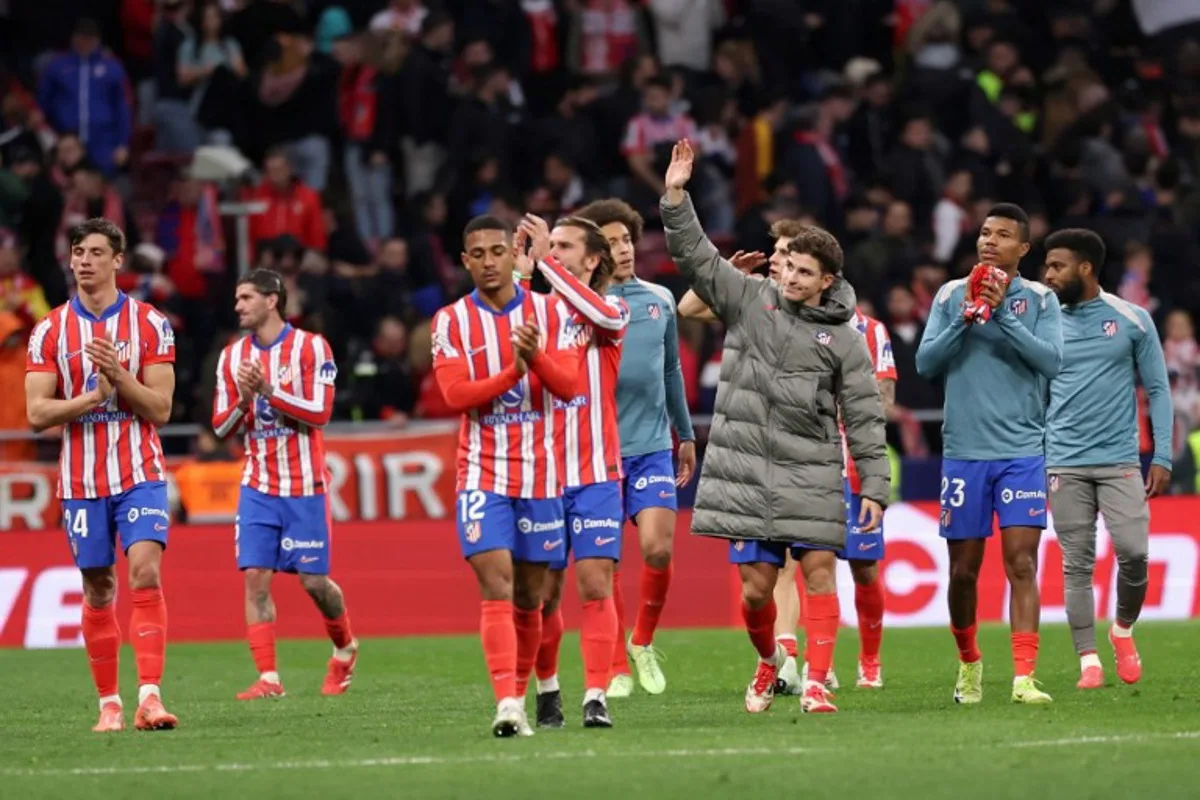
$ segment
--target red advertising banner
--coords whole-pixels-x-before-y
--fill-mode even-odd
[[[454,507],[457,425],[431,423],[413,431],[335,435],[327,436],[327,465],[330,475],[329,495],[334,521],[342,522],[389,520],[446,520]],[[201,524],[234,522],[242,462],[177,459],[167,464],[174,517]],[[57,464],[0,464],[0,531],[56,529],[61,525],[60,504],[56,498]]]
[[[451,521],[412,521],[408,522],[352,522],[334,526],[333,575],[344,588],[357,632],[365,636],[468,633],[478,630],[478,591],[470,571],[461,558]],[[81,586],[64,535],[56,532],[15,532],[0,535],[0,647],[80,647]],[[235,566],[232,527],[226,525],[174,526],[164,564],[164,585],[170,608],[171,641],[232,640],[244,636],[242,580]],[[900,504],[887,509],[887,555],[883,571],[887,626],[940,626],[948,623],[945,599],[949,565],[944,543],[937,535],[937,506]],[[1200,617],[1200,534],[1194,521],[1200,517],[1200,498],[1164,498],[1153,502],[1150,548],[1150,585],[1143,620]],[[674,581],[662,623],[669,627],[740,627],[740,588],[736,571],[727,562],[727,544],[686,534],[691,514],[682,513],[677,533]],[[292,576],[279,575],[274,583],[281,636],[320,637],[324,632],[317,613]],[[1039,576],[1045,621],[1065,621],[1060,549],[1052,528],[1042,540]],[[998,545],[990,544],[979,582],[979,619],[985,622],[1007,619],[1008,591]],[[1095,583],[1098,617],[1109,617],[1115,605],[1115,558],[1106,532],[1101,527]],[[635,528],[626,527],[624,591],[631,620],[641,566]],[[839,576],[843,623],[854,624],[853,585],[843,564]],[[564,609],[570,626],[578,625],[578,605],[569,580]],[[121,620],[128,617],[127,591],[119,594]]]

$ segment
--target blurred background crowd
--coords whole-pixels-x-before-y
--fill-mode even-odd
[[[410,419],[450,417],[430,376],[429,318],[438,307],[468,290],[458,257],[463,223],[484,211],[513,219],[527,210],[553,218],[600,196],[622,196],[648,218],[638,257],[638,274],[681,293],[686,289],[667,256],[655,205],[671,143],[687,135],[703,157],[692,190],[709,234],[724,250],[770,250],[769,225],[781,218],[804,218],[835,231],[846,251],[846,272],[866,310],[888,325],[900,375],[889,438],[897,452],[917,457],[939,451],[940,387],[917,376],[913,358],[936,288],[975,264],[974,237],[984,210],[997,201],[1019,202],[1030,212],[1035,245],[1021,272],[1038,279],[1043,255],[1037,243],[1056,227],[1087,226],[1101,233],[1109,248],[1104,287],[1151,312],[1163,336],[1176,404],[1177,485],[1195,491],[1200,446],[1200,355],[1192,322],[1200,311],[1200,2],[1192,0],[206,0],[0,0],[0,381],[21,385],[26,337],[34,321],[71,294],[64,233],[84,217],[103,215],[125,227],[130,243],[121,288],[168,311],[178,332],[176,420],[203,423],[209,416],[216,354],[235,332],[231,298],[239,262],[235,227],[222,202],[252,199],[267,207],[249,221],[248,263],[276,267],[287,277],[290,321],[328,336],[340,361],[335,418],[405,425]],[[680,322],[681,351],[689,404],[697,414],[711,410],[721,353],[720,326]],[[201,146],[235,147],[255,168],[233,185],[198,180],[190,167]],[[0,428],[25,428],[23,409],[8,396]],[[30,452],[8,442],[8,457]]]

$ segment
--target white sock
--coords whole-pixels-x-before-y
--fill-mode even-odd
[[[161,694],[159,686],[154,684],[144,684],[139,687],[138,694],[138,699],[139,705],[145,702],[148,697],[152,695],[157,696],[161,699]]]
[[[1081,656],[1080,661],[1081,667],[1081,671],[1085,670],[1090,667],[1103,667],[1097,653],[1092,652],[1085,655]]]
[[[556,674],[545,680],[539,679],[536,680],[537,690],[537,694],[543,694],[560,690],[557,674]]]
[[[1113,625],[1111,629],[1112,635],[1116,638],[1132,638],[1132,627],[1124,627],[1119,623],[1114,621]]]
[[[260,674],[260,679],[267,682],[276,684],[280,684],[280,677],[277,671],[267,671]]]
[[[335,646],[333,652],[333,657],[340,661],[349,663],[358,649],[358,644],[357,640],[352,640],[348,646],[344,648],[339,648]]]
[[[604,690],[593,688],[586,691],[583,703],[585,705],[594,700],[598,700],[602,703],[604,703],[606,699]]]
[[[104,706],[110,704],[115,704],[120,707],[123,707],[122,701],[120,695],[110,695],[99,698],[99,705],[101,710],[103,710]]]
[[[797,636],[794,634],[780,634],[775,637],[777,642],[782,642],[786,640],[797,641]]]

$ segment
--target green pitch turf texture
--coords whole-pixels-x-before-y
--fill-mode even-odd
[[[175,645],[170,648],[164,698],[182,723],[174,732],[141,733],[132,729],[135,692],[131,650],[121,653],[128,730],[119,734],[92,734],[97,711],[83,651],[0,651],[5,687],[0,714],[0,796],[9,798],[196,797],[604,798],[801,797],[889,798],[1195,797],[1200,756],[1200,624],[1144,624],[1137,629],[1146,673],[1139,687],[1119,686],[1106,642],[1100,648],[1110,686],[1087,694],[1074,689],[1078,666],[1064,626],[1044,627],[1039,676],[1056,703],[1046,708],[1010,704],[1011,663],[1006,628],[984,628],[985,694],[982,706],[955,706],[951,700],[956,664],[948,631],[897,629],[885,633],[885,690],[840,689],[836,716],[801,716],[795,697],[780,697],[765,715],[746,715],[742,695],[754,667],[753,653],[741,630],[661,632],[668,692],[611,701],[612,731],[580,728],[581,673],[576,635],[564,638],[562,673],[568,727],[526,739],[495,740],[488,729],[494,708],[477,638],[461,637],[364,640],[355,684],[342,698],[318,694],[329,646],[319,641],[281,642],[280,665],[289,696],[246,704],[233,699],[254,677],[245,644]],[[842,681],[853,682],[857,632],[843,628],[835,664]]]

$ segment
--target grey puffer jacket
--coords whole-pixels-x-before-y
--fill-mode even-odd
[[[890,494],[890,470],[886,455],[883,408],[866,343],[852,323],[856,299],[852,287],[839,278],[816,307],[801,306],[783,298],[774,282],[749,279],[723,258],[702,231],[689,196],[678,207],[660,203],[670,254],[698,295],[723,322],[739,348],[731,367],[723,366],[713,421],[697,494],[691,532],[720,538],[788,541],[821,548],[841,548],[845,542],[846,514],[843,490],[843,458],[837,418],[840,410],[850,448],[862,480],[862,496],[884,505]]]

